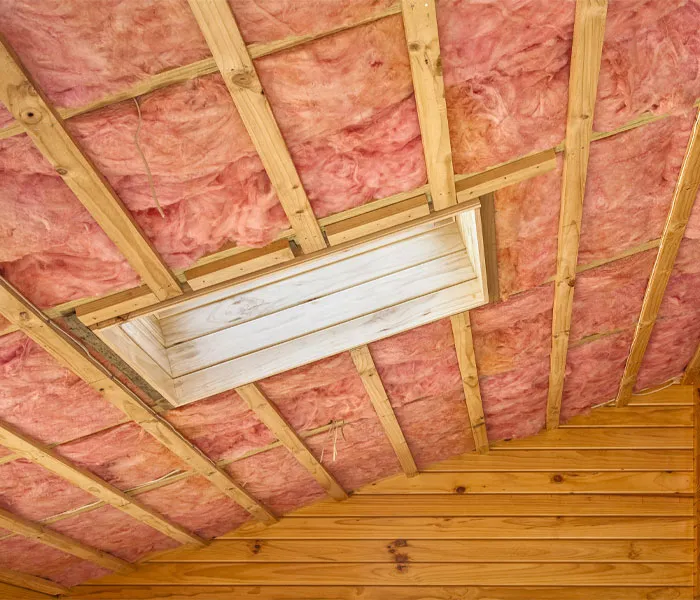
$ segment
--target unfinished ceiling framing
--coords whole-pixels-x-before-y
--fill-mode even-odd
[[[395,597],[417,598],[420,585],[454,586],[459,598],[521,598],[498,584],[505,571],[475,563],[440,569],[427,565],[375,567],[355,563],[345,578],[327,567],[269,566],[233,543],[247,532],[292,531],[308,513],[312,530],[331,497],[328,517],[362,516],[353,508],[397,494],[435,495],[435,510],[459,495],[549,493],[540,470],[525,468],[510,480],[502,474],[535,457],[514,455],[512,466],[494,466],[497,455],[546,429],[539,451],[565,454],[544,471],[594,471],[565,493],[644,495],[649,507],[663,497],[659,514],[624,512],[628,519],[665,519],[674,539],[659,550],[640,522],[633,543],[605,535],[605,560],[588,561],[600,541],[572,554],[568,568],[541,560],[517,585],[568,587],[569,596],[539,591],[537,597],[586,597],[586,585],[612,585],[611,598],[691,598],[692,459],[692,386],[700,385],[700,209],[694,204],[700,182],[700,3],[696,0],[357,0],[341,3],[331,0],[103,0],[1,0],[0,10],[0,267],[0,587],[0,593],[30,598],[61,594],[103,599],[123,585],[134,599],[149,585],[169,594],[163,572],[197,586],[235,585],[242,597],[296,598],[280,586],[314,586],[316,597],[374,599],[378,576],[394,586],[419,586]],[[173,563],[207,561],[208,551],[227,563],[252,563],[223,569],[231,581],[214,581],[156,558],[170,549]],[[424,518],[470,517],[451,554],[463,552],[484,518],[507,518],[494,503],[491,513],[425,513]],[[481,471],[480,484],[456,485],[435,463],[467,453],[451,471]],[[377,552],[363,532],[348,555]],[[501,543],[468,552],[512,553]],[[231,589],[212,589],[195,598],[223,598]],[[278,552],[305,554],[296,541]],[[241,527],[231,540],[208,542]],[[104,588],[83,585],[104,575]],[[388,538],[412,537],[395,528]],[[77,318],[87,329],[74,337]],[[416,551],[433,557],[430,543]]]

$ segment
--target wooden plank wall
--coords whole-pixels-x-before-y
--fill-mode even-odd
[[[177,550],[151,558],[130,575],[111,575],[94,584],[76,587],[67,598],[90,600],[120,599],[221,600],[228,598],[264,600],[523,600],[527,599],[688,600],[693,599],[693,565],[697,550],[694,527],[694,388],[675,386],[659,392],[633,398],[626,408],[605,407],[532,438],[494,444],[489,455],[472,454],[433,465],[411,479],[401,475],[360,489],[346,502],[323,501],[292,514],[273,525],[250,524],[198,550]]]

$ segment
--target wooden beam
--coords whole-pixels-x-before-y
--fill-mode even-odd
[[[683,385],[700,385],[700,343],[686,368],[681,383]]]
[[[553,310],[551,364],[547,405],[546,426],[550,430],[559,426],[572,312],[580,232],[593,121],[606,20],[607,0],[577,0],[569,83],[569,95],[558,241],[557,270]]]
[[[284,140],[278,126],[232,12],[226,0],[189,0],[190,7],[211,50],[220,72],[263,164],[303,251],[309,253],[325,248],[326,244]]]
[[[293,429],[274,404],[270,402],[255,384],[248,384],[235,389],[238,394],[256,415],[284,445],[301,465],[306,468],[323,489],[335,500],[345,500],[349,496],[338,482],[316,458],[309,449],[305,443]]]
[[[146,405],[132,392],[118,381],[99,363],[88,354],[68,335],[49,321],[43,314],[24,298],[4,279],[0,277],[0,313],[48,352],[60,363],[78,376],[187,464],[195,471],[208,479],[223,493],[237,502],[255,517],[268,523],[276,519],[268,510],[231,479],[227,473],[218,467],[198,449],[189,442],[171,425]]]
[[[488,297],[489,303],[494,303],[499,301],[500,297],[500,291],[498,273],[498,252],[496,232],[496,222],[495,197],[494,193],[489,193],[480,197],[480,218],[481,222],[482,238],[484,249],[484,259],[487,282]]]
[[[456,351],[471,428],[477,453],[488,453],[489,445],[480,389],[474,349],[470,319],[468,312],[464,312],[451,317],[451,322]]]
[[[378,373],[369,349],[366,345],[350,350],[351,357],[387,437],[406,476],[411,477],[415,476],[418,471],[415,461]]]
[[[49,546],[91,562],[110,570],[125,573],[133,571],[135,566],[113,555],[88,546],[57,532],[0,508],[0,528],[10,531]]]
[[[414,90],[425,160],[433,205],[437,211],[457,202],[449,129],[448,125],[436,13],[435,0],[402,0],[402,13],[413,81]]]
[[[52,581],[16,571],[14,571],[0,567],[0,582],[21,588],[24,588],[51,595],[63,594],[68,592],[67,588]]]
[[[656,259],[650,276],[626,365],[616,400],[618,406],[625,406],[630,400],[637,378],[662,302],[685,231],[700,185],[700,112],[698,112],[690,137],[675,190]]]
[[[82,150],[65,127],[61,118],[47,100],[4,38],[0,38],[0,100],[21,124],[32,141],[125,257],[129,263],[159,299],[163,300],[182,294],[182,288],[106,179]]]

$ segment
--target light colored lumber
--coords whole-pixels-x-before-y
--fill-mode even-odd
[[[491,450],[496,451],[502,449],[524,449],[528,448],[537,449],[615,449],[619,448],[636,449],[653,449],[657,448],[678,449],[691,449],[693,442],[693,428],[655,428],[577,428],[561,430],[555,430],[527,438],[495,443],[491,445]]]
[[[0,582],[0,598],[7,600],[51,600],[52,596],[44,593],[15,586]]]
[[[681,383],[684,385],[700,385],[700,343],[686,368]]]
[[[4,38],[0,37],[0,99],[23,127],[36,146],[101,227],[156,296],[161,300],[180,295],[182,291],[177,281],[106,179],[97,169],[89,157],[84,153],[65,127],[61,118],[48,102],[24,68]]]
[[[78,557],[113,571],[125,573],[133,571],[134,567],[129,563],[110,554],[88,546],[76,540],[14,514],[0,508],[0,528],[4,529]]]
[[[650,337],[659,312],[666,289],[700,185],[700,111],[696,118],[682,165],[656,259],[648,283],[632,343],[616,400],[619,407],[627,404],[632,394]]]
[[[291,453],[298,462],[310,473],[323,489],[335,500],[343,500],[348,498],[347,494],[340,484],[316,458],[304,442],[292,428],[274,404],[270,402],[255,384],[249,384],[236,388],[236,392],[263,423],[282,443]]]
[[[431,213],[426,195],[421,195],[368,212],[329,224],[324,229],[330,245],[335,245],[386,229],[395,225],[408,222]]]
[[[619,409],[606,407],[597,409],[590,415],[583,415],[572,418],[560,426],[563,428],[586,427],[636,427],[640,428],[647,427],[693,427],[693,412],[692,407],[684,407],[666,406],[664,407],[627,407]]]
[[[417,110],[432,201],[436,211],[457,203],[444,85],[436,13],[435,0],[402,0],[402,14],[412,76]]]
[[[345,563],[339,566],[321,563],[301,564],[265,564],[251,563],[242,568],[238,565],[218,564],[147,564],[128,577],[110,575],[99,580],[102,585],[172,584],[193,585],[372,585],[402,584],[407,585],[497,585],[507,581],[509,585],[588,585],[594,587],[612,585],[688,585],[692,580],[692,565],[673,563],[572,563],[556,562],[552,563],[467,563],[457,564],[435,563],[412,563],[401,570],[394,564]]]
[[[486,286],[490,303],[498,302],[500,298],[500,293],[498,273],[498,252],[496,232],[496,222],[495,199],[494,193],[490,193],[480,197],[480,224],[483,252],[484,267],[486,275]]]
[[[326,244],[300,179],[261,85],[251,58],[227,1],[223,0],[189,0],[189,4],[211,51],[221,74],[268,175],[272,185],[295,233],[300,246],[306,254],[325,248]]]
[[[416,464],[406,439],[401,428],[375,365],[369,347],[365,345],[350,350],[351,357],[387,437],[392,446],[404,473],[408,478],[416,475],[418,471]]]
[[[233,596],[237,599],[264,600],[386,600],[390,598],[394,600],[589,600],[593,597],[608,600],[693,600],[692,587],[665,586],[661,587],[642,587],[623,584],[619,587],[597,587],[593,592],[590,587],[570,586],[563,587],[551,586],[544,587],[454,586],[326,586],[186,586],[163,585],[157,586],[131,586],[118,589],[112,586],[85,585],[74,588],[66,599],[77,598],[84,600],[230,600]]]
[[[203,265],[197,266],[185,271],[186,280],[193,289],[201,289],[220,282],[232,279],[258,271],[262,270],[271,266],[288,261],[295,257],[287,239],[277,241],[263,248],[253,249]]]
[[[68,592],[67,588],[52,581],[24,573],[3,568],[0,565],[0,584],[6,584],[51,595],[56,595]]]
[[[27,335],[48,352],[60,363],[78,376],[187,464],[195,471],[208,479],[223,493],[233,499],[258,519],[268,522],[274,521],[274,516],[242,488],[236,484],[226,472],[219,468],[198,449],[189,442],[167,422],[146,405],[130,390],[111,376],[107,370],[81,348],[70,336],[48,321],[44,315],[24,298],[4,279],[0,277],[0,313],[15,324]]]
[[[383,540],[262,540],[251,544],[249,540],[215,540],[205,548],[195,550],[175,549],[147,561],[149,563],[238,563],[243,562],[266,563],[343,563],[347,562],[366,563],[394,563],[398,553],[407,555],[411,563],[542,562],[648,562],[687,563],[693,560],[693,543],[689,540],[667,540],[662,543],[652,540],[518,540],[516,544],[509,540],[393,540],[389,538]]]
[[[145,285],[106,296],[80,305],[75,308],[76,315],[87,327],[103,321],[117,317],[126,312],[148,307],[158,303],[158,298]],[[52,318],[60,315],[53,315],[48,309],[45,314]]]
[[[628,404],[629,407],[644,406],[644,407],[659,406],[686,406],[693,407],[693,393],[694,387],[690,385],[673,385],[668,387],[663,387],[657,390],[650,390],[632,395]],[[594,414],[598,414],[596,410]]]
[[[457,197],[459,202],[477,198],[503,188],[552,171],[556,169],[557,163],[556,153],[553,148],[528,155],[498,166],[489,169],[480,173],[463,176],[458,176],[456,185]]]
[[[555,283],[552,328],[552,344],[546,422],[547,429],[553,429],[559,426],[560,415],[572,314],[577,261],[593,120],[606,20],[607,0],[577,0],[570,70],[567,120],[558,240],[557,271]]]
[[[470,320],[468,311],[451,316],[451,324],[455,342],[455,346],[471,428],[476,450],[480,453],[488,453],[489,445],[478,378]]]
[[[169,521],[155,511],[147,507],[110,484],[86,470],[74,465],[47,447],[23,435],[6,423],[0,423],[0,444],[20,456],[33,462],[58,475],[102,501],[124,512],[136,520],[145,524],[173,539],[185,544],[203,545],[204,541],[196,535]]]

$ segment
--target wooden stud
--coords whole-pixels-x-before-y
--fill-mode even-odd
[[[146,405],[132,392],[117,380],[101,365],[81,348],[70,336],[54,325],[37,309],[17,292],[4,278],[0,278],[0,312],[49,353],[60,363],[78,376],[187,464],[195,471],[208,479],[223,493],[237,502],[255,517],[268,523],[276,519],[268,510],[231,479],[227,473],[218,467],[198,449],[189,442],[171,425]]]
[[[698,112],[689,141],[662,236],[661,242],[646,290],[642,307],[616,400],[618,406],[625,406],[630,400],[651,334],[659,312],[666,289],[700,185],[700,112]]]
[[[304,442],[289,424],[274,404],[270,402],[255,384],[248,384],[237,388],[236,391],[246,404],[283,444],[300,464],[309,471],[319,484],[334,500],[345,500],[349,496],[337,481],[315,457]]]
[[[59,550],[101,566],[112,571],[127,573],[134,570],[134,566],[125,561],[107,553],[88,546],[66,536],[0,508],[0,527]]]
[[[550,430],[559,426],[572,312],[580,232],[593,121],[604,35],[608,0],[577,0],[569,84],[569,95],[558,241],[559,241],[553,312],[551,364],[547,405],[546,426]]]
[[[457,202],[449,131],[437,24],[435,0],[402,0],[402,11],[405,32],[415,93],[415,97],[428,177],[433,205],[436,210],[445,208]]]
[[[392,446],[406,477],[412,477],[416,475],[418,470],[407,442],[385,390],[380,377],[377,371],[369,349],[366,345],[350,350],[351,357],[387,437]]]
[[[14,571],[0,567],[0,582],[21,588],[24,588],[51,595],[63,594],[68,592],[67,588],[52,581],[16,571]]]
[[[455,343],[455,348],[462,380],[464,393],[476,450],[480,453],[486,453],[489,449],[489,445],[482,403],[469,314],[465,312],[450,317]]]
[[[232,12],[226,0],[189,0],[190,7],[211,50],[220,72],[256,149],[303,251],[309,253],[325,248],[326,244],[284,140],[278,126]]]
[[[700,385],[700,344],[699,344],[694,354],[685,370],[681,383],[683,385]]]
[[[0,36],[0,100],[20,123],[36,146],[125,257],[129,263],[159,299],[163,300],[180,295],[182,291],[177,281],[106,179],[97,169],[91,160],[82,150],[67,130],[61,118],[46,99],[5,39]]]
[[[483,255],[486,273],[488,297],[489,303],[494,303],[499,301],[500,297],[500,293],[498,273],[498,252],[496,232],[495,205],[495,197],[493,192],[480,197],[480,216],[483,246]]]

